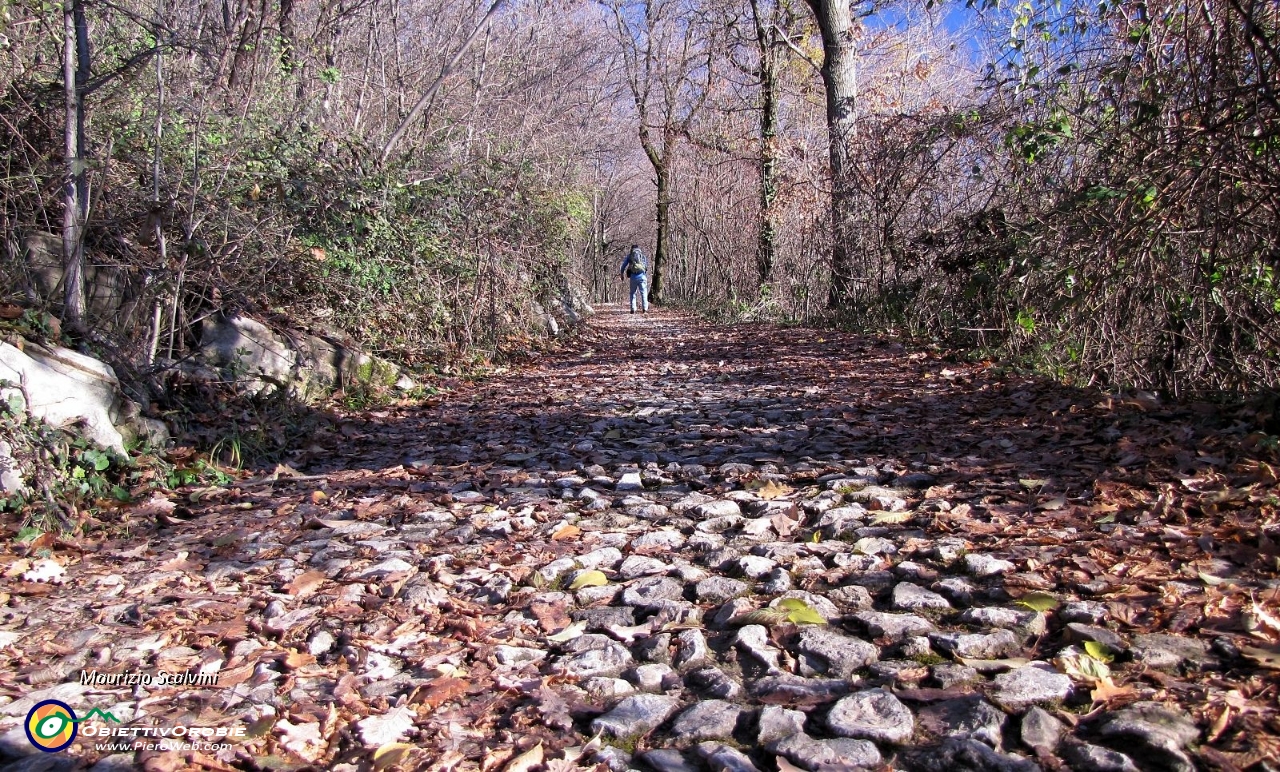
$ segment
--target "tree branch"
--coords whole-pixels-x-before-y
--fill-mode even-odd
[[[406,117],[395,130],[384,146],[379,158],[379,165],[385,165],[386,161],[412,125],[416,122],[426,105],[436,94],[448,76],[452,74],[459,62],[483,31],[487,28],[490,20],[507,0],[493,0],[485,15],[443,68],[441,72],[413,106]]]

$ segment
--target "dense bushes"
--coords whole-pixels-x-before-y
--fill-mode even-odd
[[[859,166],[857,232],[861,289],[845,313],[852,320],[937,336],[959,344],[1003,350],[1066,378],[1166,390],[1171,392],[1246,391],[1280,386],[1280,257],[1274,235],[1280,232],[1280,107],[1275,100],[1280,64],[1273,54],[1280,16],[1274,5],[1167,1],[1064,8],[1024,6],[1012,20],[1013,37],[973,107],[958,103],[929,115],[869,116],[855,155]]]
[[[85,157],[92,203],[84,240],[90,265],[114,267],[129,278],[112,309],[96,309],[93,325],[131,364],[181,358],[195,349],[201,320],[220,312],[245,311],[280,324],[325,330],[403,363],[423,367],[501,342],[542,323],[530,310],[539,296],[564,286],[587,219],[573,165],[551,174],[539,162],[545,152],[505,140],[502,109],[455,93],[432,109],[383,166],[382,145],[418,84],[401,69],[393,102],[387,84],[373,84],[370,57],[400,56],[406,33],[326,8],[259,8],[257,3],[231,3],[221,16],[202,4],[178,4],[158,12],[145,5],[87,7],[94,87],[85,94],[87,122]],[[61,182],[68,166],[62,154],[61,8],[21,3],[9,7],[10,23],[34,33],[0,48],[6,63],[0,142],[0,226],[5,234],[3,297],[58,307],[61,299],[26,293],[28,266],[22,255],[28,235],[61,233]],[[425,29],[449,46],[448,27],[469,22],[466,8],[423,0],[413,12],[434,14],[441,29]],[[518,43],[493,30],[486,45],[498,52]],[[428,80],[434,65],[423,57],[413,77]],[[531,75],[547,64],[522,51]],[[347,81],[363,69],[364,84]]]

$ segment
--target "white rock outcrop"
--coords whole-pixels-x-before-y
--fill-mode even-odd
[[[15,394],[21,402],[23,410],[53,426],[72,430],[102,447],[125,453],[126,433],[131,437],[141,433],[151,435],[153,440],[163,431],[158,423],[140,419],[138,407],[123,396],[117,377],[110,366],[96,359],[65,348],[26,342],[22,349],[8,343],[0,343],[0,383],[0,398],[9,401]]]

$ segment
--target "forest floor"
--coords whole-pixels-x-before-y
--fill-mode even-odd
[[[1215,407],[1120,398],[842,333],[760,326],[715,327],[669,311],[634,316],[608,306],[564,349],[423,404],[348,414],[290,467],[231,484],[160,494],[119,511],[129,529],[99,542],[47,539],[0,555],[0,761],[9,769],[444,769],[527,772],[594,768],[723,771],[880,768],[920,770],[1107,770],[1280,769],[1277,687],[1280,664],[1280,498],[1269,440]],[[144,729],[232,734],[172,750],[148,749]],[[25,731],[34,726],[48,747],[70,739],[71,730],[48,700],[58,700],[81,721],[66,752],[38,753]],[[132,733],[108,749],[99,735],[122,728]]]

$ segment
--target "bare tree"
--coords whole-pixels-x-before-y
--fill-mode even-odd
[[[90,74],[90,59],[88,29],[82,0],[68,0],[64,3],[63,80],[65,106],[64,157],[66,172],[62,237],[64,257],[64,313],[68,326],[80,331],[84,327],[85,306],[83,230],[88,210],[88,198],[85,150],[84,90]]]
[[[857,79],[853,13],[848,0],[806,0],[815,15],[823,41],[824,53],[822,76],[825,88],[831,183],[830,210],[832,232],[831,255],[831,282],[827,305],[834,310],[843,307],[852,292],[851,230],[849,226],[850,208],[850,173],[849,143],[856,133]]]
[[[656,190],[656,242],[653,261],[651,294],[655,302],[661,302],[663,269],[670,252],[671,216],[673,181],[679,145],[687,137],[691,124],[709,96],[715,79],[717,29],[701,23],[696,10],[677,0],[615,0],[609,4],[615,21],[616,39],[622,50],[626,82],[637,112],[639,141],[654,171]]]
[[[491,19],[507,0],[493,0],[482,18],[458,47],[435,79],[423,92],[383,146],[380,156],[380,163],[384,164],[411,126],[417,121],[425,107],[437,93],[446,79],[451,75],[467,52],[484,31],[488,29]]]
[[[794,28],[798,21],[793,5],[785,0],[749,0],[758,59],[759,103],[760,119],[759,126],[760,148],[759,170],[760,180],[760,221],[757,252],[757,277],[762,286],[770,282],[777,259],[779,227],[776,205],[778,195],[781,136],[779,123],[782,95],[783,70],[794,51],[812,63],[796,46],[791,37],[798,35]]]

